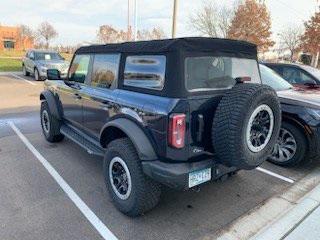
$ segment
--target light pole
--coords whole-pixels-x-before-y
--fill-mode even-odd
[[[134,0],[134,41],[137,41],[137,31],[138,33],[137,28],[137,0]]]
[[[127,5],[127,12],[128,10],[127,15],[127,41],[131,40],[130,39],[130,31],[129,33],[130,27],[130,0],[128,0]]]
[[[175,38],[176,36],[176,24],[177,12],[178,4],[178,0],[174,0],[173,12],[172,25],[172,38]]]

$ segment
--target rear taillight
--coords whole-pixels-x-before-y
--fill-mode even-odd
[[[169,121],[168,136],[168,141],[170,146],[177,148],[183,148],[185,144],[185,140],[186,122],[186,115],[184,114],[172,114],[170,117]]]

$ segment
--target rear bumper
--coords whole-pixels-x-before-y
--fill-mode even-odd
[[[211,168],[211,180],[215,180],[224,175],[228,173],[236,171],[237,169],[233,167],[229,168],[222,165],[218,164],[212,159],[207,159],[197,162],[177,163],[163,162],[158,160],[154,161],[146,161],[142,162],[142,165],[144,173],[154,180],[172,188],[179,189],[189,189],[189,173],[210,168]]]

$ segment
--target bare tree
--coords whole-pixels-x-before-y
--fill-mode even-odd
[[[194,14],[189,16],[189,24],[191,28],[196,30],[205,35],[212,37],[221,37],[225,38],[230,27],[232,19],[234,15],[235,9],[233,8],[229,8],[225,6],[218,6],[215,0],[211,0],[207,1],[204,1],[200,10],[199,10]]]
[[[290,60],[292,63],[294,56],[294,55],[299,49],[301,45],[301,37],[303,33],[303,29],[299,26],[293,25],[288,27],[287,27],[280,32],[279,35],[282,45],[289,49],[290,53]]]
[[[19,27],[19,39],[21,42],[23,49],[24,51],[25,49],[25,40],[28,39],[30,40],[34,38],[34,33],[31,28],[26,25],[22,24]]]
[[[137,39],[140,40],[151,40],[162,39],[166,38],[166,36],[162,28],[158,27],[154,27],[154,28],[150,30],[144,29],[140,31],[138,31],[137,35]]]
[[[118,35],[119,35],[118,30],[109,25],[103,25],[101,26],[100,26],[97,34],[97,38],[100,43],[115,43],[119,42]]]
[[[38,35],[38,36],[40,39],[44,39],[46,48],[48,49],[49,48],[49,44],[52,39],[57,37],[58,35],[58,33],[51,24],[45,21],[40,24],[37,31]]]

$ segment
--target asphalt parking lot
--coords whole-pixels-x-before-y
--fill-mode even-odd
[[[305,164],[295,168],[285,169],[265,162],[260,170],[242,171],[223,182],[212,182],[201,187],[199,191],[191,191],[179,192],[164,188],[160,204],[153,210],[145,215],[134,219],[128,218],[117,211],[113,206],[104,185],[102,173],[102,159],[91,155],[68,139],[56,144],[47,143],[41,133],[39,117],[39,94],[43,88],[43,82],[36,82],[19,74],[0,75],[0,204],[0,239],[100,239],[107,239],[98,232],[107,229],[119,239],[211,239],[219,231],[228,228],[229,224],[250,210],[273,196],[280,194],[311,171],[318,163]],[[69,196],[71,190],[79,198],[76,203],[72,200],[74,195]],[[60,182],[52,176],[52,170],[59,175]],[[77,205],[79,201],[87,206],[87,212],[83,212],[83,205]],[[53,169],[45,168],[41,159]],[[63,188],[61,181],[71,188]]]

